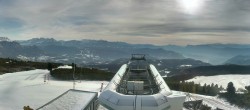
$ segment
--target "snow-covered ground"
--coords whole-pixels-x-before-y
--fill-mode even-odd
[[[202,103],[211,107],[213,108],[211,109],[221,108],[219,109],[228,110],[242,110],[236,106],[231,105],[231,104],[224,100],[217,97],[209,96],[202,95],[196,94],[190,94],[191,101],[192,100],[200,100],[204,101]],[[188,98],[187,99],[188,101]]]
[[[73,89],[73,82],[71,81],[61,81],[55,80],[50,77],[50,80],[45,83],[44,82],[44,77],[49,74],[49,71],[45,70],[41,70],[37,69],[37,70],[26,71],[22,72],[11,73],[7,73],[3,75],[0,75],[0,110],[19,110],[23,109],[23,106],[27,106],[28,105],[33,108],[37,108],[41,106],[60,95],[69,89]],[[81,90],[99,92],[101,85],[101,83],[104,83],[104,87],[109,83],[106,81],[78,81],[77,80],[75,89]]]
[[[44,83],[44,76],[49,74],[49,71],[45,70],[41,70],[37,69],[38,70],[25,71],[23,72],[9,73],[2,75],[0,75],[0,110],[20,110],[25,106],[29,105],[31,107],[36,109],[37,108],[57,97],[69,89],[73,89],[73,82],[71,81],[62,81],[54,80],[51,76],[49,82]],[[199,99],[203,99],[204,103],[215,108],[217,107],[228,110],[233,109],[231,110],[236,110],[239,108],[232,106],[223,100],[219,99],[216,97],[207,96],[194,94],[189,95],[191,96],[192,100]],[[104,83],[104,88],[108,83],[108,81],[88,81],[84,80],[86,81],[77,81],[76,84],[76,89],[81,90],[99,92],[100,90],[101,83]],[[176,92],[178,91],[173,91]]]
[[[231,104],[226,101],[222,99],[217,97],[218,96],[210,96],[195,94],[189,93],[178,91],[171,91],[173,92],[177,92],[179,94],[184,94],[188,97],[186,97],[186,101],[191,101],[202,100],[202,103],[211,107],[212,107],[213,110],[217,108],[219,108],[225,110],[242,110],[236,106],[231,105]],[[185,110],[184,108],[183,110]]]
[[[77,90],[74,90],[72,89],[66,92],[65,93],[48,104],[45,104],[47,105],[41,107],[41,108],[38,109],[41,110],[80,110],[88,105],[90,101],[92,101],[93,98],[94,100],[97,94],[92,92],[85,92]]]
[[[214,76],[198,76],[191,79],[187,80],[189,82],[193,81],[194,83],[204,85],[206,82],[206,84],[210,84],[211,85],[212,83],[217,84],[220,86],[220,85],[224,88],[226,89],[229,82],[233,82],[234,86],[235,86],[236,90],[240,88],[245,89],[245,86],[249,86],[250,84],[250,75],[216,75]]]
[[[58,68],[68,69],[72,69],[72,66],[66,65],[62,65],[64,66],[59,66]]]

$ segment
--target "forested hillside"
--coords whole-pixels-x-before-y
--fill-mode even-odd
[[[170,72],[169,76],[170,76],[176,79],[181,80],[185,80],[190,79],[196,76],[208,76],[217,75],[234,74],[250,74],[250,66],[238,65],[217,65],[215,66],[202,66],[190,68],[182,69],[176,69]]]
[[[114,75],[114,73],[109,72],[101,70],[100,70],[93,68],[86,68],[76,67],[75,69],[75,73],[74,76],[73,76],[74,70],[74,69],[66,69],[62,68],[58,69],[55,69],[51,71],[51,75],[55,78],[61,80],[73,80],[73,78],[74,77],[75,80],[105,80],[110,81]]]
[[[7,58],[0,58],[0,74],[7,73],[22,71],[25,71],[35,69],[47,69],[48,65],[48,63],[44,62],[38,62],[24,61],[18,60]],[[58,66],[62,64],[59,63],[51,63],[53,64],[53,68],[57,67]]]

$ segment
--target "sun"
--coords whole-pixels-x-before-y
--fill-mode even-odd
[[[179,5],[180,5],[182,11],[188,14],[195,14],[200,11],[200,10],[202,7],[204,3],[204,0],[177,0]]]

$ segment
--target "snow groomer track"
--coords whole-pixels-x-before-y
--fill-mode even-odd
[[[161,76],[153,64],[148,64],[146,60],[145,55],[141,54],[133,54],[131,59],[128,63],[121,66],[121,67],[113,78],[104,90],[99,97],[100,104],[104,106],[109,109],[120,110],[182,110],[183,106],[183,102],[185,101],[186,96],[179,94],[173,94]]]

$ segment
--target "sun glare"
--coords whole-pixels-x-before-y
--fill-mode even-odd
[[[183,11],[188,14],[195,14],[200,10],[204,3],[204,0],[178,0],[178,4],[180,5],[182,11]]]

